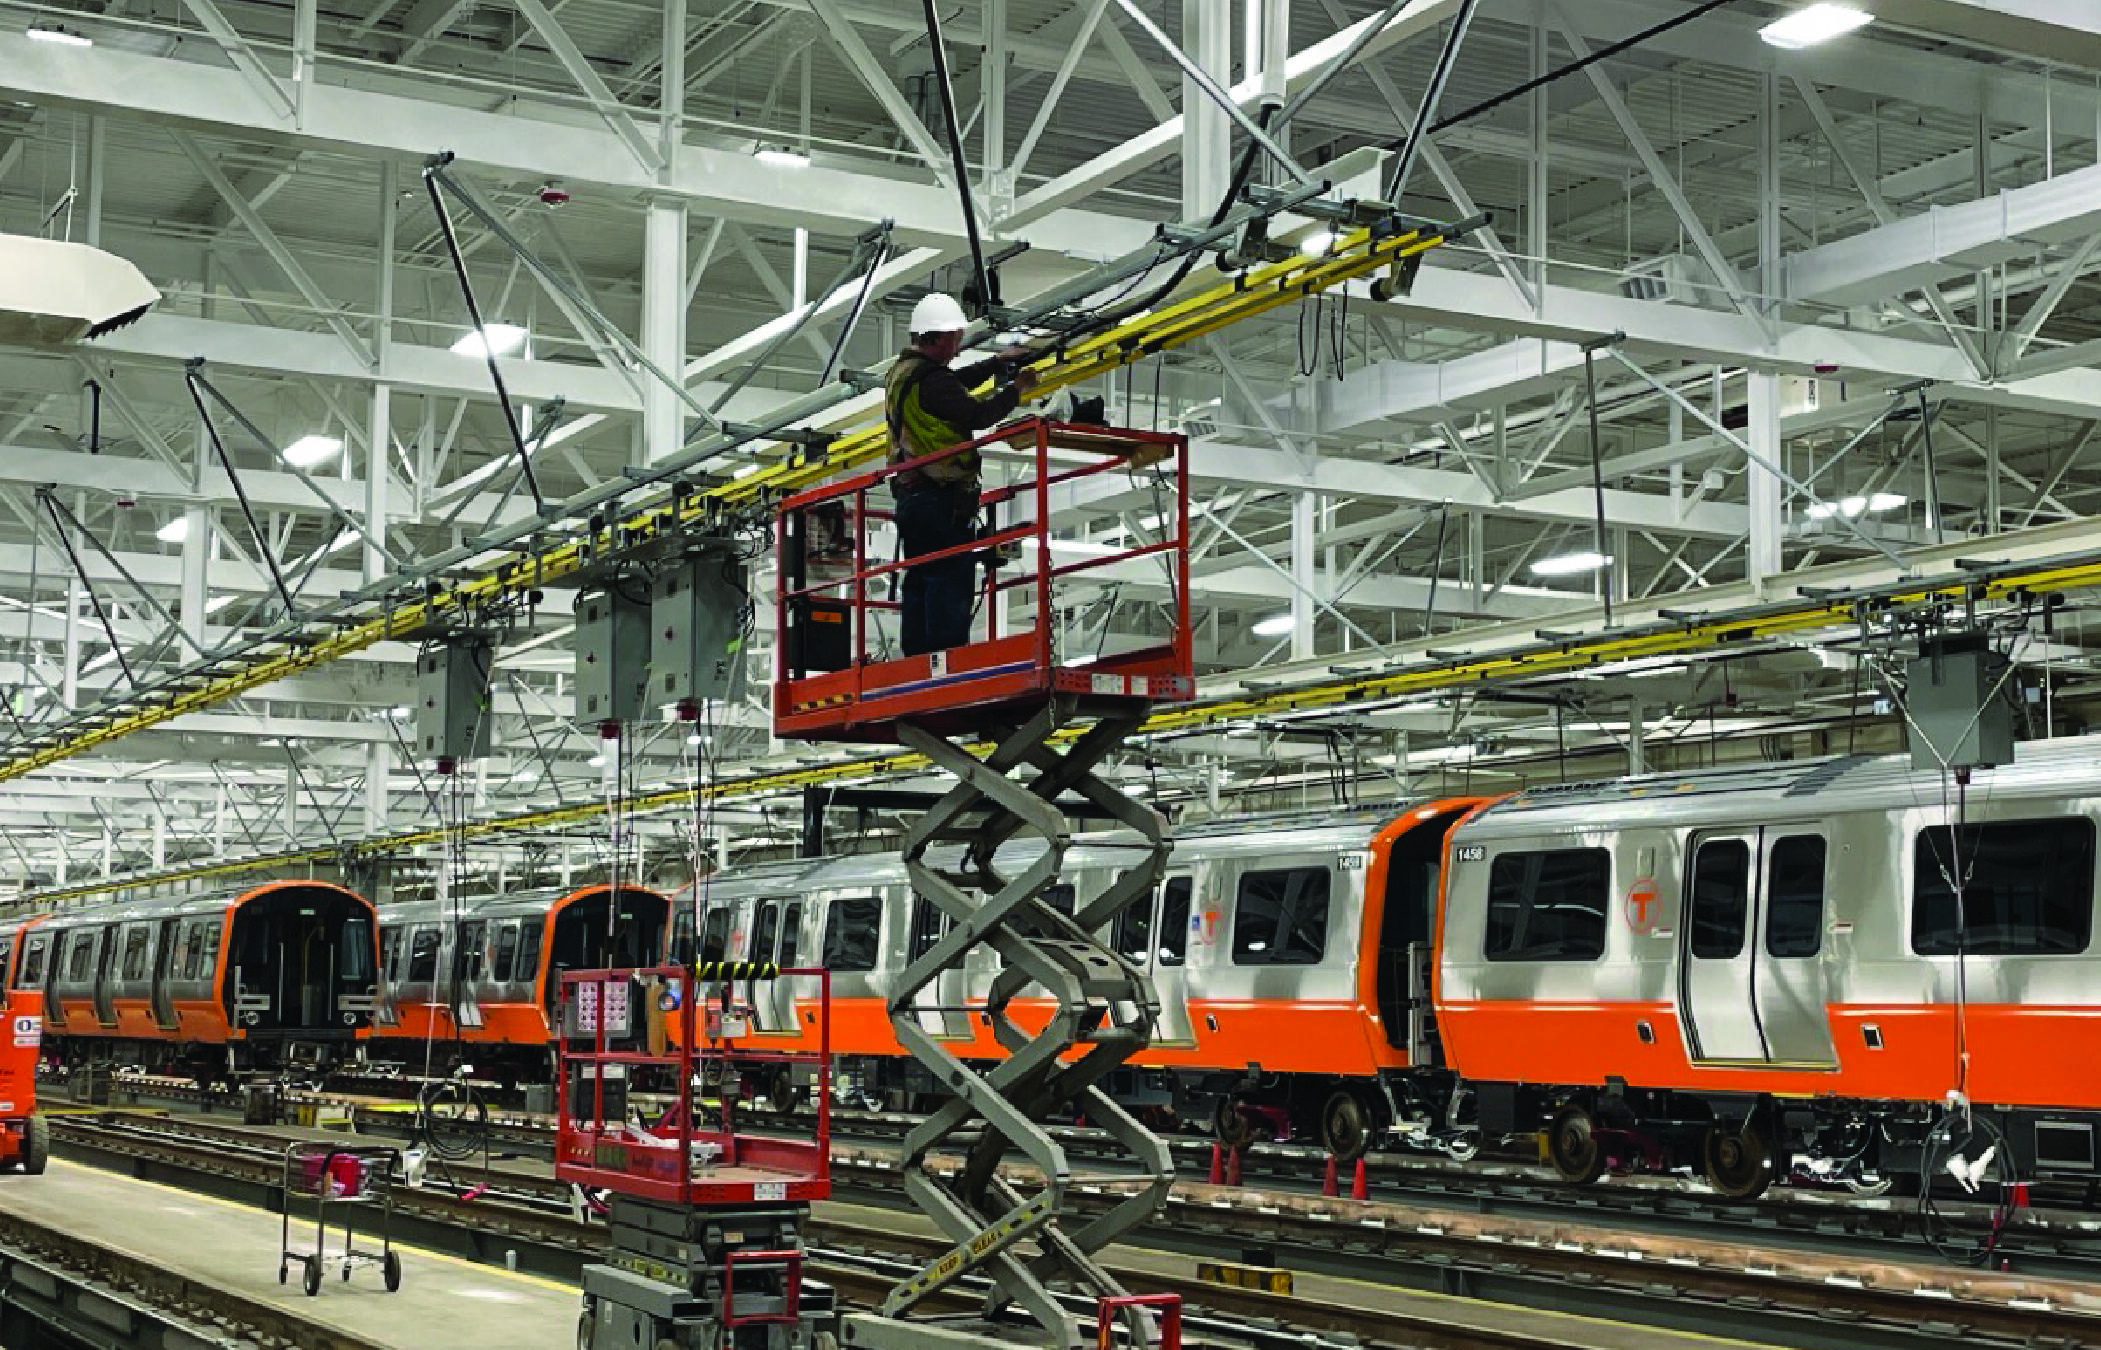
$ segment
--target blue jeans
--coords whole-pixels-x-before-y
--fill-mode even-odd
[[[968,553],[906,568],[902,592],[901,644],[904,656],[920,655],[968,644],[977,576],[978,554]],[[895,511],[902,556],[906,559],[968,543],[975,539],[976,493],[938,487],[925,487],[899,496]]]

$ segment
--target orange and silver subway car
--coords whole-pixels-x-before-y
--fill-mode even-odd
[[[323,1069],[355,1057],[371,1025],[375,998],[376,922],[371,902],[340,886],[318,881],[277,881],[238,891],[133,901],[61,911],[0,924],[0,964],[10,991],[34,991],[43,999],[45,1055],[61,1064],[120,1063],[191,1074],[205,1081],[242,1072],[294,1066]]]
[[[1852,757],[1535,790],[1484,807],[1452,831],[1440,916],[1434,1032],[1468,1089],[1467,1118],[1488,1134],[1543,1132],[1550,1160],[1566,1179],[1588,1182],[1606,1171],[1693,1169],[1725,1194],[1747,1197],[1780,1179],[1871,1193],[1993,1156],[2022,1176],[2101,1176],[2101,952],[2095,945],[2097,822],[2101,822],[2101,742],[2088,738],[2023,743],[2011,765],[1975,771],[1965,794],[1901,757]]]
[[[1217,1130],[1223,1137],[1318,1138],[1343,1157],[1355,1157],[1386,1131],[1437,1148],[1471,1137],[1450,1125],[1451,1091],[1441,1078],[1411,1072],[1435,1054],[1430,1013],[1431,938],[1445,834],[1481,798],[1458,798],[1394,807],[1215,822],[1179,831],[1164,879],[1151,898],[1124,911],[1107,936],[1114,949],[1151,975],[1163,1008],[1153,1044],[1121,1072],[1111,1088],[1128,1105]],[[885,1000],[896,975],[943,936],[946,921],[937,909],[913,896],[897,854],[775,862],[716,873],[677,898],[672,957],[681,964],[719,960],[825,965],[832,973],[831,1041],[842,1081],[867,1104],[908,1107],[931,1086],[897,1044]],[[980,1013],[1000,958],[981,947],[925,990],[921,1024],[966,1059],[1003,1055]],[[811,976],[739,983],[731,993],[756,1011],[756,1043],[808,1050]],[[1142,856],[1114,833],[1076,838],[1050,903],[1071,913]],[[996,861],[1011,876],[1028,854],[1010,845]],[[792,1101],[794,1085],[757,1083],[762,1094]]]
[[[428,900],[389,905],[380,914],[380,982],[372,1054],[383,1060],[443,1073],[456,1062],[472,1065],[478,1074],[514,1083],[548,1078],[552,1060],[552,1021],[563,971],[654,966],[662,960],[671,903],[662,893],[641,887],[598,884],[448,901]]]

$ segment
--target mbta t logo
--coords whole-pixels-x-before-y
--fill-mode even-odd
[[[1640,936],[1653,935],[1661,924],[1663,916],[1663,904],[1654,878],[1643,877],[1635,881],[1626,896],[1624,910],[1627,924],[1631,931]]]

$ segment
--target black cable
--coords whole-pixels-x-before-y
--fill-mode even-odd
[[[126,679],[136,689],[140,683],[124,654],[124,650],[78,555],[66,533],[64,525],[60,520],[58,504],[48,489],[40,488],[36,492],[51,516],[61,546],[66,553],[103,629]]]
[[[453,224],[439,188],[436,169],[426,169],[423,176],[427,192],[437,219],[476,334],[480,338],[483,356],[491,377],[508,432],[522,469],[527,487],[534,499],[536,508],[545,507],[545,502],[531,465],[530,455],[494,351],[487,338],[485,325]]]
[[[261,556],[284,603],[288,620],[296,619],[298,614],[293,595],[271,549],[268,538],[257,519],[250,500],[201,395],[196,374],[193,368],[185,372],[185,382],[215,454],[233,487],[238,504]]]
[[[1428,128],[1428,134],[1439,132],[1478,116],[1543,86],[1552,83],[1700,17],[1732,0],[1706,0],[1687,12],[1662,21],[1629,37],[1613,43],[1567,65],[1527,81],[1437,121]],[[1395,142],[1391,148],[1398,148],[1402,142]]]
[[[1584,366],[1594,503],[1595,545],[1602,572],[1600,590],[1605,625],[1609,628],[1613,621],[1612,600],[1615,566],[1606,549],[1607,545],[1599,422],[1594,367],[1594,353],[1587,347],[1584,352]]]
[[[985,259],[962,143],[962,133],[955,103],[936,0],[924,0],[924,11],[931,56],[949,143],[950,156],[970,251],[980,313],[986,313],[997,301]]]

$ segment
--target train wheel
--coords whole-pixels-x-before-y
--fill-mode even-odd
[[[1346,1088],[1337,1091],[1329,1097],[1322,1111],[1321,1120],[1322,1142],[1331,1156],[1343,1163],[1355,1162],[1368,1151],[1373,1131],[1371,1114],[1363,1100],[1356,1092]]]
[[[1253,1141],[1255,1132],[1253,1121],[1241,1108],[1241,1102],[1236,1097],[1224,1097],[1219,1100],[1213,1118],[1213,1134],[1219,1143],[1232,1150],[1246,1149]]]
[[[1771,1151],[1752,1123],[1747,1120],[1739,1130],[1719,1124],[1710,1127],[1705,1137],[1703,1150],[1705,1176],[1717,1194],[1732,1200],[1752,1200],[1765,1192],[1774,1178]]]
[[[1549,1160],[1562,1180],[1573,1185],[1585,1185],[1594,1182],[1603,1174],[1606,1164],[1604,1152],[1595,1134],[1595,1121],[1585,1108],[1570,1106],[1556,1114],[1548,1131],[1547,1146]]]
[[[26,1122],[21,1159],[22,1170],[29,1175],[40,1175],[46,1170],[50,1153],[50,1127],[48,1119],[40,1113],[33,1113]]]

